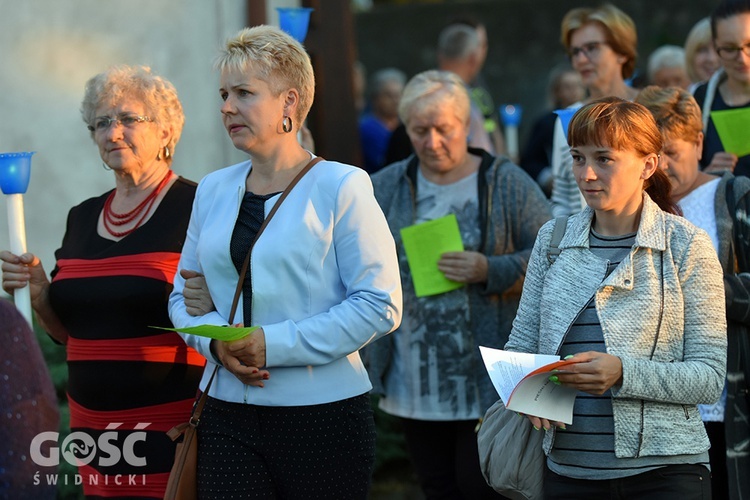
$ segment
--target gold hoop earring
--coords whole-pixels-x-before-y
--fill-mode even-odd
[[[164,159],[167,160],[171,157],[171,154],[169,149],[168,146],[165,146],[164,149]]]
[[[291,117],[285,116],[282,122],[282,128],[285,133],[290,133],[293,129],[293,123]]]

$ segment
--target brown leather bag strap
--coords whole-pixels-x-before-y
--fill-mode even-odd
[[[199,424],[201,414],[205,405],[206,401],[210,388],[220,365],[216,365],[207,385],[205,389],[198,400],[193,410],[190,420],[189,425],[195,427]]]
[[[257,233],[250,245],[241,269],[233,300],[228,322],[231,326],[233,322],[242,288],[249,264],[252,248],[282,203],[294,187],[307,172],[316,164],[324,159],[321,157],[316,157],[309,162],[295,177],[282,193],[280,197],[264,220]],[[210,388],[214,378],[218,370],[219,366],[217,364],[205,389],[194,408],[189,425],[197,426]]]
[[[272,218],[291,191],[306,173],[316,164],[324,159],[321,157],[315,157],[300,171],[286,188],[267,216],[264,220],[257,233],[250,245],[241,269],[238,283],[235,292],[229,317],[228,323],[232,326],[238,304],[250,259],[252,249]]]
[[[200,421],[200,417],[204,408],[210,388],[218,370],[219,366],[217,364],[204,391],[194,405],[191,415],[190,420],[187,422],[176,425],[166,433],[172,441],[175,441],[188,430],[189,427],[196,428]]]

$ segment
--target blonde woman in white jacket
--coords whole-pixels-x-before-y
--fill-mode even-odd
[[[574,176],[588,207],[569,219],[559,254],[552,264],[547,257],[554,222],[542,226],[530,259],[520,305],[506,350],[572,356],[576,363],[552,376],[551,381],[578,389],[572,424],[567,426],[528,415],[529,423],[546,434],[544,442],[547,464],[544,480],[545,498],[655,498],[664,499],[710,498],[708,441],[696,404],[716,402],[723,389],[726,361],[726,326],[722,271],[708,235],[679,216],[670,196],[670,181],[658,167],[663,140],[652,116],[643,106],[611,96],[586,105],[577,112],[569,125]]]
[[[259,26],[245,29],[229,40],[219,59],[221,111],[225,127],[235,147],[248,154],[250,160],[210,173],[199,183],[170,303],[170,316],[176,327],[237,324],[260,327],[245,338],[230,342],[184,334],[185,341],[208,359],[200,390],[206,390],[208,379],[218,366],[200,421],[198,447],[198,498],[331,498],[366,499],[375,456],[375,429],[368,391],[372,388],[358,350],[399,326],[401,314],[401,286],[394,240],[374,196],[368,174],[358,167],[324,160],[302,176],[281,205],[281,194],[314,157],[297,142],[297,133],[312,104],[315,84],[310,58],[301,45],[276,27]],[[190,299],[196,272],[203,274],[211,304],[197,310],[191,308]],[[234,292],[249,251],[249,262],[236,315],[230,320]],[[253,247],[253,240],[274,206],[280,207]]]

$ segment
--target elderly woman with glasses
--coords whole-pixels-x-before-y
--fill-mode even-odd
[[[725,0],[716,7],[711,16],[711,26],[713,41],[721,66],[713,75],[708,82],[698,87],[694,93],[695,99],[702,108],[704,139],[701,166],[707,172],[731,171],[736,175],[750,176],[750,156],[739,157],[725,150],[710,114],[714,111],[745,109],[750,107],[750,0]]]
[[[172,327],[167,310],[167,302],[185,236],[196,185],[176,175],[170,168],[185,118],[174,85],[145,67],[119,66],[96,75],[87,82],[81,112],[106,168],[114,174],[115,188],[99,196],[87,200],[70,210],[62,245],[56,252],[56,265],[49,280],[38,257],[30,253],[18,255],[2,250],[2,286],[7,293],[28,286],[38,324],[57,342],[66,346],[68,366],[68,398],[71,430],[77,435],[68,448],[78,448],[79,471],[86,497],[162,498],[176,448],[164,432],[189,417],[205,360],[176,334],[151,327]],[[106,431],[113,433],[108,446],[90,446],[101,441]]]
[[[633,76],[637,54],[637,35],[634,22],[627,14],[611,4],[605,4],[599,7],[574,8],[565,15],[561,24],[561,41],[570,58],[573,68],[580,74],[589,98],[566,108],[571,114],[585,103],[602,97],[613,96],[633,101],[638,91],[627,84],[626,79]],[[561,117],[554,129],[551,167],[553,178],[553,185],[551,198],[554,216],[578,213],[586,205],[574,179],[564,124]]]

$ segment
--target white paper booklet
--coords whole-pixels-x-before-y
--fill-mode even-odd
[[[480,346],[480,351],[491,380],[506,408],[518,412],[572,425],[573,415],[573,407],[577,393],[576,389],[555,384],[549,380],[553,370],[564,370],[564,367],[574,363],[568,360],[560,360],[559,356],[534,354],[514,352]]]

